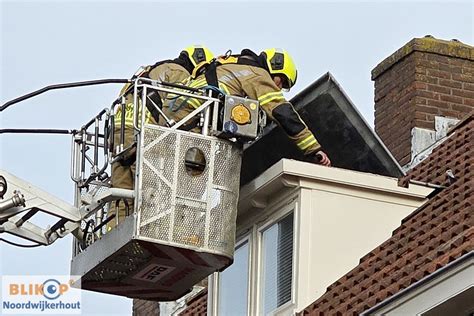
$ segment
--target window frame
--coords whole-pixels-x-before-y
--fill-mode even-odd
[[[246,236],[241,239],[237,242],[236,243],[235,250],[236,250],[246,244],[248,245],[248,254],[247,271],[247,303],[247,316],[249,313],[249,305],[251,296],[250,295],[250,281],[251,279],[250,274],[252,269],[251,264],[252,259],[251,258],[251,247],[252,247],[250,234],[247,234]],[[220,299],[219,290],[217,293],[216,300],[216,304],[215,315],[219,315],[219,307]],[[221,275],[220,271],[219,273],[215,273],[217,276],[217,283],[216,285],[218,290],[220,289]]]
[[[268,314],[269,315],[273,315],[294,306],[295,302],[295,294],[297,257],[295,256],[297,244],[296,242],[297,230],[297,211],[298,203],[295,196],[286,201],[283,206],[280,204],[273,209],[281,208],[280,210],[276,211],[265,221],[259,225],[259,223],[256,224],[256,245],[257,251],[255,272],[256,272],[255,282],[256,286],[254,296],[255,300],[254,315],[259,315],[261,311],[263,301],[261,296],[261,292],[263,285],[263,233],[274,225],[278,223],[287,216],[293,213],[293,252],[291,292],[291,299]]]
[[[208,315],[219,315],[220,292],[219,294],[221,276],[220,278],[221,272],[215,272],[209,276],[208,289]],[[251,232],[248,232],[235,242],[235,250],[247,243],[249,247],[248,252],[248,262],[247,269],[248,273],[247,284],[247,315],[249,315],[249,309],[251,296],[250,293],[250,284],[252,268],[251,264],[252,260],[252,244],[251,240],[252,236]]]
[[[249,247],[248,260],[247,296],[247,315],[260,315],[262,301],[261,295],[263,272],[263,232],[280,221],[287,216],[293,213],[293,253],[291,291],[291,299],[268,314],[273,315],[287,310],[292,312],[296,304],[296,295],[298,258],[297,239],[300,229],[299,224],[299,193],[292,192],[267,209],[259,214],[254,216],[255,219],[251,225],[246,227],[238,234],[235,249],[247,242]],[[219,294],[220,272],[216,272],[209,277],[208,306],[208,315],[218,315],[219,307]]]

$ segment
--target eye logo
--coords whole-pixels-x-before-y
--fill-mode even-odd
[[[54,279],[47,279],[43,284],[43,294],[46,299],[52,300],[56,299],[69,289],[67,284],[61,284],[58,280]]]

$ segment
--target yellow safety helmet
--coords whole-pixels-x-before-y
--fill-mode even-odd
[[[282,49],[276,48],[270,48],[266,49],[261,53],[265,58],[269,71],[271,75],[283,75],[287,81],[283,87],[285,89],[290,89],[296,83],[297,77],[297,70],[292,58],[287,51]]]
[[[182,52],[185,53],[195,68],[198,64],[199,64],[203,62],[208,62],[214,58],[214,56],[212,52],[206,47],[201,45],[193,45],[184,49]]]

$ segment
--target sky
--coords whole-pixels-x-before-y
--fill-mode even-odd
[[[298,67],[298,82],[287,96],[290,98],[327,72],[331,72],[369,124],[373,127],[373,83],[370,78],[371,70],[380,62],[413,38],[428,35],[447,40],[456,39],[474,46],[474,1],[230,1],[21,1],[0,1],[0,103],[51,84],[108,78],[129,78],[140,66],[175,57],[183,48],[192,44],[205,44],[217,55],[225,53],[229,48],[235,53],[246,47],[258,52],[268,47],[280,47],[289,51]],[[0,167],[68,202],[73,203],[73,183],[70,179],[70,137],[63,135],[38,135],[0,134]],[[52,91],[15,105],[0,113],[0,128],[48,128],[77,129],[115,99],[121,87],[117,84]],[[69,274],[72,238],[68,237],[58,241],[51,246],[31,249],[16,248],[0,242],[0,271],[2,275],[45,274]],[[131,300],[114,296],[83,292],[83,315],[131,315]]]

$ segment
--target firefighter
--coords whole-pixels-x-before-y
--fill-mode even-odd
[[[181,83],[186,80],[197,66],[210,61],[214,56],[207,47],[200,45],[193,45],[184,49],[176,59],[157,62],[153,65],[145,67],[143,71],[135,77],[143,77],[169,83]],[[134,189],[134,184],[136,167],[135,163],[136,157],[136,151],[132,148],[122,159],[112,164],[111,179],[112,188]],[[121,90],[120,95],[124,95],[125,101],[125,127],[124,148],[129,147],[134,141],[133,116],[133,89],[131,89],[131,84],[127,84]],[[109,230],[116,226],[117,221],[121,222],[126,215],[126,209],[133,210],[133,201],[119,201],[118,209],[119,217],[114,219],[108,223],[107,228]],[[114,143],[119,145],[121,124],[121,111],[120,107],[115,116],[114,137]],[[164,125],[164,121],[146,110],[146,123]],[[152,101],[159,105],[166,95],[160,92],[160,94],[150,94]],[[115,214],[116,206],[114,202],[108,215]]]
[[[289,91],[295,84],[297,77],[296,66],[287,51],[281,49],[271,48],[265,50],[258,55],[248,49],[244,49],[239,55],[222,56],[205,67],[205,73],[199,75],[189,83],[190,87],[199,88],[211,85],[220,89],[222,93],[244,97],[248,97],[259,101],[260,105],[266,113],[268,117],[281,126],[287,135],[310,161],[327,166],[331,165],[329,157],[321,150],[321,146],[295,110],[291,103],[286,100],[281,90]],[[187,113],[179,115],[178,120],[201,105],[197,99],[181,98],[164,104],[165,108],[170,111],[181,110],[185,109]],[[188,124],[192,127],[195,121]]]

